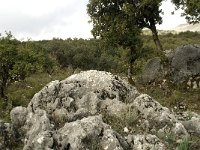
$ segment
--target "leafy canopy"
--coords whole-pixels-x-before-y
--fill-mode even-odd
[[[115,42],[116,43],[129,48],[134,45],[136,46],[141,45],[139,35],[142,28],[148,28],[152,31],[153,39],[155,43],[158,50],[162,50],[162,46],[160,43],[157,33],[156,24],[162,24],[162,19],[161,15],[162,11],[160,8],[162,0],[90,0],[87,6],[87,11],[90,17],[93,24],[92,34],[96,37],[101,37],[99,38],[105,39],[111,43]]]
[[[90,0],[88,5],[87,6],[87,11],[90,17],[93,24],[92,34],[93,34],[95,38],[100,38],[114,45],[120,45],[126,48],[132,48],[136,47],[140,44],[141,44],[139,36],[141,31],[138,27],[138,26],[135,19],[131,13],[129,13],[129,10],[128,5],[125,5],[124,1],[118,0]]]
[[[177,9],[182,8],[180,9],[184,10],[184,13],[181,15],[185,16],[186,20],[190,23],[196,23],[200,22],[200,0],[172,0],[172,4],[173,3],[175,4]]]
[[[6,36],[0,38],[0,89],[0,96],[3,97],[5,96],[5,90],[7,86],[10,82],[18,80],[22,80],[24,79],[31,74],[39,70],[43,71],[46,63],[48,59],[47,59],[46,55],[42,49],[42,48],[37,46],[36,44],[32,44],[29,42],[24,43],[19,41],[14,38],[10,32],[5,34],[7,35]],[[50,63],[49,66],[51,65]]]

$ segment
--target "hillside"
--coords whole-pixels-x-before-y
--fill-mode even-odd
[[[188,32],[186,31],[195,32],[200,32],[200,23],[196,24],[181,24],[174,28],[172,28],[169,30],[162,30],[158,29],[159,36],[160,35],[162,35],[170,33],[175,34],[182,32]],[[144,28],[143,31],[143,35],[150,35],[152,34],[151,30],[147,29],[149,28]]]
[[[183,32],[188,31],[197,32],[195,31],[200,32],[200,23],[197,24],[181,24],[178,26],[172,29],[173,30],[177,32]]]

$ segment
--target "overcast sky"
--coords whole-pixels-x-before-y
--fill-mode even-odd
[[[92,36],[90,32],[92,25],[88,23],[89,18],[86,12],[86,6],[89,0],[0,0],[0,33],[4,33],[4,31],[11,31],[14,36],[21,40],[25,39],[30,38],[34,40],[48,39],[52,39],[53,37],[66,39],[70,37],[73,38],[75,37],[80,38],[91,38]],[[168,29],[173,28],[177,26],[186,22],[185,19],[180,17],[180,12],[172,16],[171,13],[174,10],[172,4],[168,0],[161,6],[164,12],[163,21],[163,25],[158,27],[160,29]]]

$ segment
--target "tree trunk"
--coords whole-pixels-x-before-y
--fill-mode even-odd
[[[4,79],[3,78],[0,86],[0,96],[1,98],[5,98],[5,90],[6,84]]]
[[[7,71],[5,66],[3,66],[2,69],[3,73],[2,71],[2,79],[0,83],[0,97],[2,98],[6,98],[5,91],[6,88],[9,75],[8,71]]]
[[[163,51],[163,50],[162,46],[158,37],[158,33],[155,25],[156,24],[151,25],[150,29],[152,32],[153,39],[156,46],[157,50],[162,51]]]
[[[130,84],[134,85],[135,83],[133,79],[132,80],[133,70],[133,65],[136,59],[136,49],[135,48],[131,48],[130,50],[130,54],[128,64],[128,80]]]

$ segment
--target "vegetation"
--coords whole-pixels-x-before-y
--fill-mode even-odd
[[[162,61],[165,61],[163,50],[175,49],[177,47],[188,44],[200,44],[200,33],[196,32],[183,32],[178,34],[166,33],[157,33],[156,24],[162,24],[161,12],[160,7],[162,0],[156,0],[118,1],[112,0],[108,1],[100,0],[90,0],[87,6],[87,10],[93,24],[92,34],[94,35],[95,39],[57,39],[38,41],[27,41],[23,42],[16,39],[9,31],[5,37],[0,37],[0,118],[9,122],[9,113],[12,108],[16,106],[27,106],[33,96],[36,93],[49,82],[53,80],[61,80],[74,73],[84,70],[94,69],[108,71],[123,76],[127,76],[126,71],[128,67],[128,77],[131,79],[132,73],[136,79],[140,74],[144,66],[148,59],[158,56],[162,58]],[[146,93],[153,97],[166,107],[173,108],[183,102],[187,105],[189,110],[199,112],[200,98],[200,89],[184,89],[170,83],[165,86],[141,85],[140,83],[136,83],[137,88],[142,92]],[[129,129],[131,133],[139,133],[143,131],[143,126],[137,126],[138,121],[138,113],[131,109],[116,116],[109,115],[103,112],[103,116],[104,122],[108,123],[118,132],[123,135],[126,134],[125,129]],[[196,23],[200,21],[200,0],[172,0],[176,7],[184,10],[184,14],[189,23]],[[194,144],[188,139],[184,139],[178,146],[176,136],[170,133],[163,136],[163,140],[166,141],[171,149],[177,147],[181,150],[186,150],[192,147],[200,147],[198,144]],[[143,28],[150,29],[153,36],[144,33]],[[98,144],[94,140],[91,149],[98,149]],[[195,135],[191,140],[195,140]],[[189,114],[188,118],[193,117]]]
[[[89,4],[87,6],[87,10],[93,24],[92,34],[93,34],[95,38],[99,37],[102,41],[103,40],[110,45],[119,46],[117,45],[124,47],[122,48],[127,49],[129,50],[129,54],[128,65],[129,63],[128,72],[128,76],[131,81],[132,70],[132,66],[135,61],[137,58],[137,54],[139,50],[141,47],[141,43],[140,36],[141,30],[137,25],[136,20],[133,16],[135,15],[133,14],[132,14],[128,11],[127,7],[123,1],[106,1],[102,0],[98,1],[94,0],[90,0]]]
[[[95,69],[108,71],[122,76],[126,76],[126,71],[127,65],[126,61],[128,52],[122,47],[117,47],[110,45],[109,46],[103,43],[98,39],[92,39],[88,40],[80,39],[57,39],[41,41],[29,41],[23,42],[19,41],[13,37],[9,39],[8,34],[6,37],[2,37],[0,41],[1,42],[0,55],[7,49],[9,50],[13,47],[16,53],[17,58],[13,60],[13,66],[9,71],[11,76],[10,76],[5,88],[4,93],[8,102],[3,101],[4,98],[0,98],[0,118],[9,122],[9,114],[11,109],[16,106],[27,106],[33,96],[36,93],[49,82],[53,80],[61,80],[74,73],[76,73],[81,70]],[[180,102],[185,102],[189,110],[199,112],[200,99],[199,101],[199,89],[184,89],[171,85],[169,87],[161,88],[159,86],[147,85],[142,85],[138,83],[136,85],[139,91],[146,93],[153,97],[164,105],[171,108]],[[159,34],[164,49],[174,49],[179,46],[187,44],[200,44],[200,33],[196,32],[185,32],[177,34],[167,33]],[[157,51],[153,40],[152,39],[151,35],[142,34],[141,39],[144,43],[138,54],[138,58],[134,64],[134,76],[137,77],[140,73],[147,60],[156,56],[162,56],[162,54]],[[104,121],[112,125],[114,129],[123,135],[125,134],[124,129],[126,126],[130,132],[135,132],[135,128],[139,132],[143,130],[142,127],[135,126],[138,120],[136,113],[125,112],[120,115],[123,117],[109,116],[104,117]],[[181,148],[187,146],[187,141],[186,141],[179,145],[173,141],[173,137],[169,134],[168,138],[169,146],[171,141],[173,146],[178,146]],[[189,149],[192,147],[199,147],[199,138],[194,138],[190,141],[198,141],[193,144],[189,143]],[[3,40],[11,42],[6,45]],[[8,59],[12,55],[6,55]],[[32,67],[22,67],[27,65]],[[17,78],[12,79],[12,78],[17,76]],[[4,62],[0,60],[1,64]],[[18,65],[20,67],[13,67]]]
[[[6,98],[8,102],[3,101],[5,98],[1,98],[0,105],[0,118],[9,118],[9,109],[19,105],[26,106],[35,93],[39,91],[44,85],[53,80],[61,80],[79,70],[86,70],[90,69],[103,70],[124,76],[126,75],[126,71],[127,65],[126,61],[128,52],[121,47],[114,47],[103,44],[97,39],[83,40],[85,39],[68,39],[64,40],[60,39],[55,39],[47,41],[29,41],[23,42],[19,41],[9,34],[5,37],[1,37],[0,53],[2,60],[0,60],[1,65],[6,63],[13,63],[9,67],[9,78],[6,82],[6,86],[4,86],[4,94]],[[170,86],[168,96],[165,96],[166,91],[157,87],[146,87],[143,85],[135,84],[139,89],[145,93],[149,94],[161,102],[163,105],[173,107],[177,102],[182,101],[187,96],[187,100],[186,102],[191,110],[198,111],[198,104],[200,104],[198,90],[189,91],[191,90],[178,89],[175,87]],[[179,46],[187,44],[200,44],[200,34],[197,32],[185,32],[177,34],[168,33],[160,34],[160,39],[163,44],[163,49],[173,49]],[[142,35],[141,39],[143,40],[143,46],[138,54],[138,58],[135,63],[134,68],[134,76],[138,76],[141,72],[146,60],[156,56],[163,56],[155,50],[156,48],[154,42],[150,35]],[[3,74],[1,71],[1,84],[2,82]],[[10,58],[10,61],[2,61],[8,58]],[[10,53],[6,54],[6,52],[10,50]],[[8,41],[7,45],[5,41]],[[10,48],[14,47],[14,49]]]
[[[186,19],[189,23],[196,23],[200,22],[200,1],[198,0],[172,0],[172,2],[176,5],[176,9],[182,8],[180,9],[184,10],[184,13],[181,15],[184,15]]]
[[[128,77],[130,82],[133,83],[131,76],[132,76],[133,72],[133,65],[139,57],[140,50],[142,45],[141,44],[141,40],[140,35],[142,28],[147,28],[152,31],[153,39],[157,49],[158,49],[161,53],[163,49],[157,33],[156,24],[161,24],[162,20],[161,15],[162,11],[160,8],[162,0],[150,0],[128,1],[127,0],[121,1],[117,1],[113,0],[109,1],[99,0],[90,0],[87,6],[87,11],[90,17],[93,24],[92,34],[93,34],[95,38],[98,38],[105,41],[110,45],[121,46],[125,49],[129,49],[128,58]]]
[[[126,74],[127,62],[126,64],[127,56],[128,52],[122,47],[109,46],[104,44],[98,39],[92,39],[88,40],[80,39],[68,39],[64,40],[60,39],[55,39],[47,41],[29,41],[23,42],[16,40],[10,33],[5,37],[1,37],[0,54],[2,59],[0,60],[1,68],[0,67],[1,84],[3,81],[4,89],[4,95],[9,94],[5,87],[9,87],[15,84],[17,84],[13,81],[18,81],[17,83],[21,83],[26,81],[27,77],[33,77],[38,78],[37,75],[43,74],[50,75],[58,73],[66,68],[72,70],[78,68],[82,70],[94,69],[101,70],[109,71],[113,73]],[[183,33],[176,34],[168,33],[160,34],[160,38],[164,49],[174,49],[179,46],[189,44],[200,44],[200,34],[197,32],[181,32]],[[142,35],[143,46],[140,50],[138,54],[138,58],[135,63],[134,68],[134,76],[140,73],[144,64],[145,64],[146,60],[156,56],[161,56],[162,54],[157,52],[153,41],[150,35]],[[4,83],[3,79],[6,74],[10,76],[6,76],[6,83]],[[6,65],[8,74],[3,69]]]
[[[188,139],[185,139],[179,144],[178,149],[179,150],[188,150],[189,148],[189,143]]]
[[[131,43],[137,38],[132,36],[137,36],[139,29],[147,28],[152,31],[153,39],[155,43],[158,50],[162,50],[162,46],[159,40],[156,27],[156,24],[162,24],[162,17],[160,16],[162,11],[160,8],[162,0],[147,0],[129,1],[125,0],[121,1],[114,1],[116,0],[107,1],[99,0],[101,1],[90,0],[88,6],[88,13],[91,18],[91,22],[93,23],[93,28],[92,32],[95,37],[97,36],[111,40],[117,41],[123,46],[128,44],[129,48],[137,44],[139,42]]]
[[[30,42],[23,43],[14,38],[11,33],[6,33],[6,37],[4,37],[0,38],[0,58],[1,56],[0,65],[0,97],[2,98],[6,98],[5,92],[6,86],[15,81],[23,80],[28,76],[33,73],[34,73],[39,70],[40,71],[48,70],[46,62],[50,68],[51,64],[48,58],[48,56],[43,49],[39,46]]]

